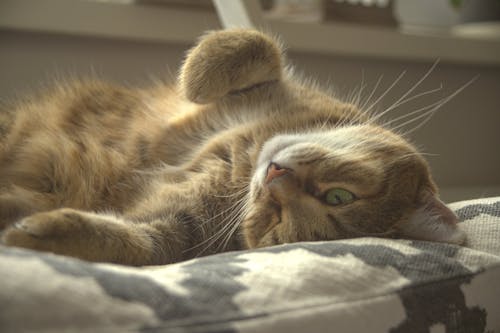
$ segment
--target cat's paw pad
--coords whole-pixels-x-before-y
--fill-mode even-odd
[[[82,232],[85,227],[85,223],[81,218],[77,212],[69,209],[63,209],[49,212],[38,213],[25,218],[6,229],[3,233],[0,241],[7,246],[14,246],[37,250],[48,251],[60,253],[65,253],[64,249],[70,240],[71,236]]]

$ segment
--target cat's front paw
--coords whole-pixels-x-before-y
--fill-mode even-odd
[[[130,265],[144,265],[154,263],[170,262],[170,259],[158,258],[150,232],[155,232],[150,226],[142,225],[127,224],[117,218],[110,215],[104,215],[65,208],[47,212],[37,213],[23,219],[6,229],[1,236],[0,241],[3,245],[20,247],[34,250],[50,252],[96,262],[111,262]]]
[[[68,255],[79,256],[75,251],[78,246],[78,239],[84,239],[88,234],[90,226],[80,214],[77,210],[66,209],[53,210],[55,211],[38,213],[25,218],[6,229],[3,233],[1,239],[2,243],[8,246],[13,246]]]

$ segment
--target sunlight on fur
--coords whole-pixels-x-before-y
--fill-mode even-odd
[[[208,32],[188,54],[180,72],[177,86],[157,85],[149,89],[129,89],[98,81],[62,82],[51,90],[2,111],[0,158],[0,223],[2,244],[72,256],[92,261],[137,265],[166,264],[214,253],[303,241],[333,240],[367,236],[414,239],[462,244],[466,235],[456,226],[457,218],[440,200],[427,163],[415,147],[406,140],[402,130],[409,127],[413,130],[423,125],[437,109],[466,87],[470,82],[449,96],[416,110],[384,119],[390,112],[407,103],[438,90],[416,93],[416,88],[433,71],[435,64],[416,84],[384,111],[375,113],[377,104],[404,76],[403,72],[385,92],[376,93],[380,79],[370,93],[363,91],[364,85],[346,101],[336,99],[316,85],[297,78],[283,57],[283,49],[273,38],[251,29]]]

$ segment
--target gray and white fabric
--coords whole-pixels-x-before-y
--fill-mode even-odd
[[[364,238],[327,242],[299,243],[248,251],[220,254],[172,265],[135,268],[106,264],[93,264],[70,258],[18,249],[0,247],[0,332],[7,332],[310,332],[500,332],[500,197],[451,204],[461,221],[461,226],[468,234],[468,247],[417,241]]]

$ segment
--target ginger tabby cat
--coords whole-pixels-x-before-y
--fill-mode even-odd
[[[165,264],[223,251],[253,248],[291,242],[329,240],[367,236],[394,237],[447,242],[461,244],[466,237],[456,226],[456,217],[439,199],[426,162],[413,146],[396,134],[379,126],[355,105],[337,100],[312,85],[297,80],[285,66],[281,48],[273,39],[259,32],[246,30],[229,30],[207,33],[187,55],[176,87],[159,85],[147,90],[133,90],[96,81],[77,82],[70,85],[61,84],[38,98],[27,100],[0,114],[0,214],[1,242],[5,245],[52,252],[93,261],[136,265]]]

